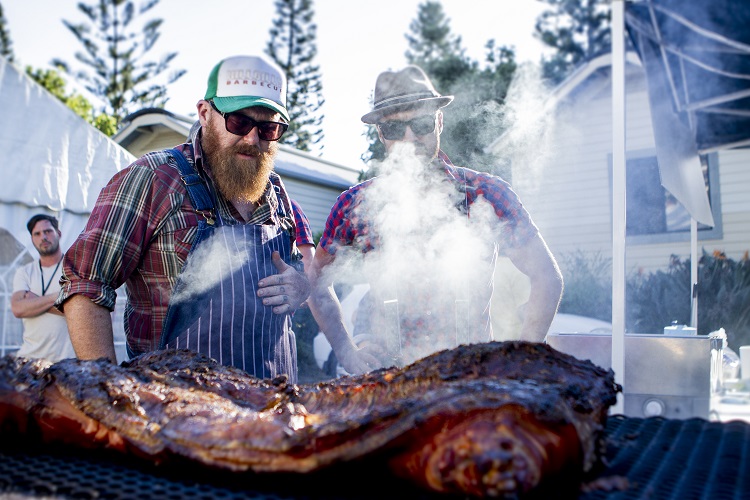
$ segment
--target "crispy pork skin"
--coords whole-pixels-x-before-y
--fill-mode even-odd
[[[117,366],[104,360],[90,361],[65,360],[50,366],[5,357],[0,364],[0,429],[38,429],[43,440],[111,448],[156,461],[179,457],[217,468],[239,471],[305,473],[359,460],[378,460],[395,474],[429,490],[478,497],[518,497],[579,478],[600,460],[607,411],[620,391],[611,372],[559,352],[543,344],[506,342],[468,345],[434,354],[403,368],[390,368],[312,385],[290,385],[284,376],[271,380],[259,380],[238,369],[222,366],[202,355],[186,351],[163,351],[147,354]]]
[[[46,371],[50,363],[40,360],[34,360],[6,356],[0,359],[0,432],[7,436],[11,436],[17,433],[26,433],[32,417],[32,409],[39,405],[42,399],[42,391],[49,381]]]

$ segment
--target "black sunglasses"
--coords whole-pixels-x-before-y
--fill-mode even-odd
[[[422,136],[433,132],[435,129],[436,115],[428,115],[415,118],[409,121],[399,121],[395,120],[378,123],[378,126],[383,136],[387,140],[399,140],[403,138],[408,125],[415,135]]]
[[[224,118],[226,130],[231,133],[240,136],[244,136],[251,132],[257,126],[259,138],[266,141],[278,141],[288,128],[288,124],[280,122],[266,121],[258,121],[246,115],[236,112],[226,113],[219,110],[213,101],[209,101],[214,109]]]

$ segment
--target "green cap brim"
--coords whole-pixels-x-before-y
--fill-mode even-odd
[[[221,112],[228,113],[236,111],[241,109],[258,106],[267,108],[279,113],[286,122],[290,121],[289,115],[286,109],[278,103],[269,99],[260,97],[244,96],[232,96],[228,97],[213,97],[212,101]]]

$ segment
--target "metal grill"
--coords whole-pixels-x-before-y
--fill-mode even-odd
[[[579,497],[586,500],[605,499],[609,500],[634,499],[682,500],[687,499],[717,500],[750,499],[750,425],[738,421],[725,423],[711,422],[701,419],[677,420],[658,418],[640,419],[618,416],[608,419],[607,439],[606,468],[597,474],[598,478],[622,476],[627,479],[627,488],[619,491],[593,491]]]
[[[209,471],[191,464],[157,466],[117,455],[96,451],[61,448],[30,449],[22,446],[0,449],[0,493],[52,498],[140,500],[144,498],[213,500],[234,499],[278,500],[297,499],[375,499],[403,497],[414,499],[429,498],[426,494],[377,470],[354,469],[311,475],[271,475],[233,474],[220,471]],[[606,465],[585,481],[590,485],[612,478],[624,479],[615,490],[607,491],[599,486],[578,496],[581,500],[670,499],[737,500],[750,498],[750,425],[743,422],[718,423],[700,419],[674,420],[659,418],[640,419],[615,416],[608,419]]]
[[[14,445],[0,450],[0,498],[8,498],[15,494],[22,498],[39,497],[49,500],[53,499],[182,500],[377,500],[389,497],[389,491],[406,492],[411,499],[420,500],[429,498],[426,493],[377,469],[370,476],[345,470],[350,467],[345,464],[343,470],[305,475],[236,473],[204,468],[191,463],[178,463],[156,465],[104,451],[64,448],[57,446],[35,449]]]

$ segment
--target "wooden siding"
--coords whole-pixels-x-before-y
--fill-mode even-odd
[[[177,145],[184,143],[186,139],[185,136],[175,131],[166,129],[166,127],[161,127],[160,133],[150,134],[144,134],[128,145],[128,151],[135,156],[139,157],[149,152],[172,148]]]
[[[738,214],[743,213],[747,215],[750,211],[750,150],[745,149],[741,150],[730,150],[719,152],[719,159],[721,176],[720,179],[722,203],[722,210],[724,214],[729,214],[734,213]]]

